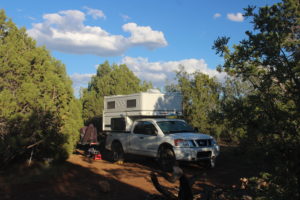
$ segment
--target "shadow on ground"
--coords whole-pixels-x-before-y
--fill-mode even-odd
[[[132,200],[139,199],[146,199],[149,195],[157,193],[150,180],[150,173],[154,171],[159,171],[158,165],[154,159],[137,156],[127,156],[124,164],[120,165],[114,164],[110,162],[110,151],[101,152],[104,160],[96,161],[84,155],[84,150],[77,150],[76,155],[72,155],[70,159],[64,163],[50,167],[44,165],[40,166],[24,167],[11,168],[5,171],[0,172],[0,199],[23,200],[32,199],[43,200],[75,200],[84,199],[99,200],[103,199],[108,200],[128,199]],[[196,175],[198,178],[194,184],[196,192],[199,191],[202,184],[213,185],[220,185],[230,187],[234,184],[238,184],[241,177],[247,177],[256,176],[261,169],[251,160],[242,155],[237,148],[223,146],[215,169],[206,169],[195,163],[181,163],[180,166],[186,175],[191,177]],[[161,179],[161,183],[165,185],[169,190],[176,188],[178,184],[172,185]],[[105,189],[105,185],[109,185],[109,189]]]
[[[95,173],[91,170],[78,165],[66,162],[52,167],[44,168],[37,167],[33,169],[27,169],[16,172],[10,170],[6,172],[2,172],[0,175],[0,195],[1,199],[19,200],[20,199],[25,200],[29,199],[46,200],[62,200],[60,199],[69,200],[82,200],[95,199],[99,200],[103,199],[104,200],[108,199],[112,200],[125,199],[145,199],[148,193],[136,187],[126,184],[115,179],[105,177]]]

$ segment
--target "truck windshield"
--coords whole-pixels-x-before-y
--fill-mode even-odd
[[[165,135],[166,134],[176,133],[187,132],[194,132],[192,127],[187,124],[186,122],[182,121],[161,121],[156,123],[158,124],[158,125]]]

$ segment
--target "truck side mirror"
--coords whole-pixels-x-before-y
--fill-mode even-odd
[[[199,130],[196,126],[194,129],[194,132],[198,133],[199,131]]]

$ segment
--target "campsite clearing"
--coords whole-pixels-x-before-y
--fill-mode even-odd
[[[159,194],[154,187],[150,178],[150,173],[154,171],[159,171],[159,168],[155,160],[143,157],[132,156],[128,156],[126,162],[118,164],[110,162],[106,160],[106,155],[103,155],[104,159],[100,160],[94,160],[86,157],[81,150],[77,150],[65,163],[51,167],[42,166],[30,169],[26,168],[10,169],[9,171],[0,173],[0,193],[1,199],[13,199],[17,200],[36,199],[47,200],[54,199],[58,200],[62,199],[66,199],[115,200],[129,199],[134,200],[138,199],[143,200]],[[207,170],[196,164],[181,164],[180,166],[188,176],[200,175],[195,184],[195,192],[197,192],[197,185],[204,183],[212,185],[222,185],[228,187],[239,184],[240,177],[248,177],[256,175],[260,169],[255,168],[244,160],[240,160],[241,155],[236,155],[234,147],[226,147],[222,146],[222,153],[218,159],[216,168]],[[171,184],[161,177],[159,177],[160,183],[169,188],[170,191],[176,193],[178,189],[178,182]]]

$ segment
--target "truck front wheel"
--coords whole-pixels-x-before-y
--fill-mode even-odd
[[[172,149],[168,148],[161,148],[159,152],[159,164],[162,170],[168,172],[172,172],[174,167],[176,163],[176,160],[175,155]]]
[[[113,162],[124,161],[124,151],[122,145],[118,142],[114,142],[112,146],[112,160]]]
[[[210,169],[214,168],[216,164],[216,158],[215,157],[211,157],[210,159],[204,161],[204,166],[205,168]]]
[[[211,160],[208,161],[208,168],[214,168],[216,164],[216,159],[217,158],[213,157],[209,159]]]

